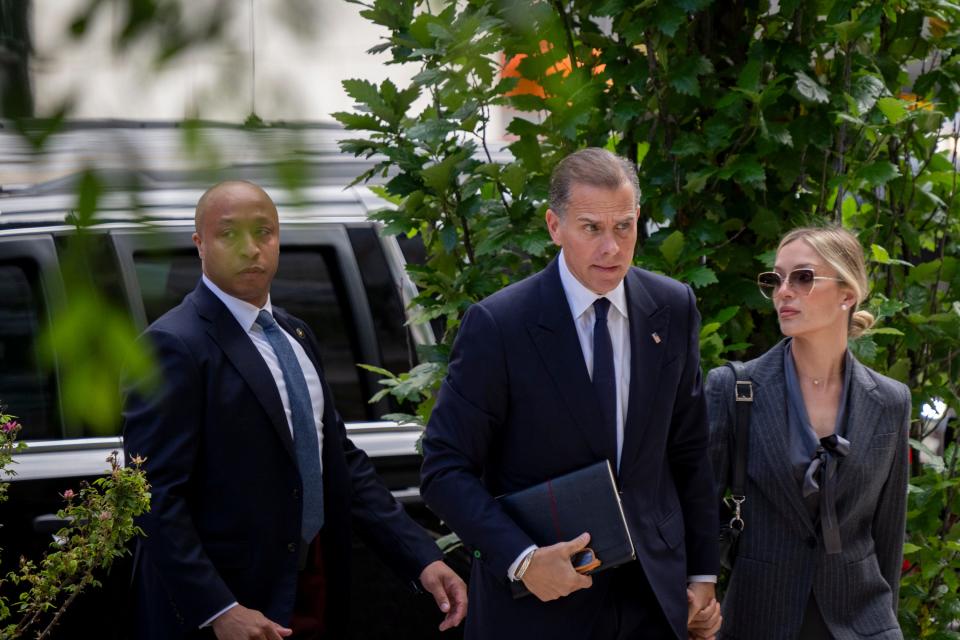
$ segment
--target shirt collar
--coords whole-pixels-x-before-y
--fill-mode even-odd
[[[579,318],[599,297],[606,297],[624,318],[628,317],[626,300],[625,287],[623,280],[618,283],[617,287],[601,296],[588,289],[570,271],[566,263],[562,248],[558,257],[560,280],[574,319]]]
[[[223,291],[208,278],[206,274],[202,274],[202,282],[227,308],[236,319],[242,328],[247,332],[251,331],[261,309],[247,302],[228,294]],[[272,314],[272,306],[269,294],[263,309]]]

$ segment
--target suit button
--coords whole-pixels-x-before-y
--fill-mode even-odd
[[[297,544],[292,542],[287,545],[287,550],[291,553],[295,553],[297,550]]]
[[[295,487],[292,491],[292,497],[295,498],[299,498],[300,496],[300,489]]]
[[[814,549],[817,547],[817,541],[815,537],[814,536],[810,536],[806,538],[806,543],[809,548]]]

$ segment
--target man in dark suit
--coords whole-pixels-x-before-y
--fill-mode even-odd
[[[465,314],[450,359],[449,371],[426,431],[421,492],[429,506],[476,552],[471,577],[471,612],[466,625],[467,638],[672,639],[713,635],[720,623],[713,585],[718,568],[717,515],[708,454],[708,431],[698,352],[699,318],[691,288],[668,278],[632,267],[639,215],[636,171],[632,164],[602,149],[585,149],[563,159],[552,176],[546,224],[561,254],[542,271],[472,306]],[[588,543],[590,522],[578,538],[540,549],[504,512],[493,497],[527,487],[608,458],[616,470],[625,513],[636,550],[636,561],[590,577],[575,572],[570,557]],[[512,599],[509,580],[521,580],[535,597]]]
[[[408,516],[377,478],[368,457],[348,440],[320,365],[316,340],[308,326],[271,305],[269,291],[279,261],[279,219],[269,195],[252,183],[234,181],[214,185],[197,203],[194,240],[202,262],[203,279],[181,304],[150,325],[145,334],[160,364],[159,392],[130,392],[125,410],[124,440],[127,456],[142,456],[152,495],[151,512],[139,521],[146,535],[139,542],[136,561],[137,635],[166,640],[191,637],[244,638],[341,638],[346,636],[351,520],[366,540],[402,575],[419,581],[446,614],[441,630],[459,624],[466,612],[466,586],[441,560],[435,543]]]

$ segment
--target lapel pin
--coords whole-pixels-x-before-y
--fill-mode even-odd
[[[296,334],[298,338],[302,339],[306,336],[302,328],[297,327],[295,330]]]
[[[651,335],[652,338],[656,344],[660,344],[661,343],[661,339],[657,332],[653,332]]]

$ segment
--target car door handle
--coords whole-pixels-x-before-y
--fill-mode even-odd
[[[54,514],[43,514],[35,517],[32,523],[34,532],[39,534],[48,535],[53,535],[63,528],[72,524],[72,518],[62,518]]]

